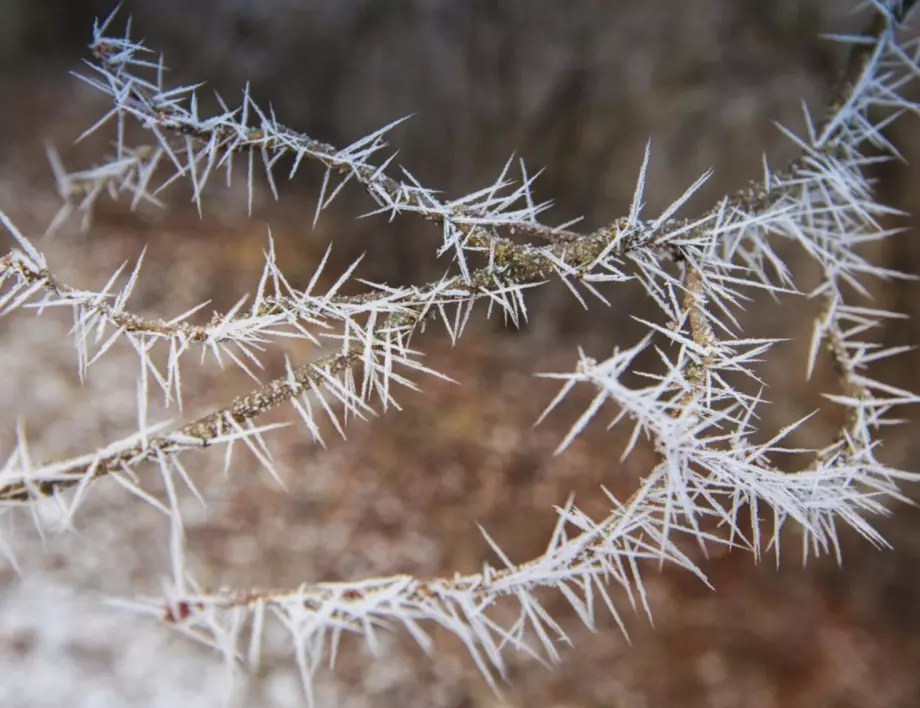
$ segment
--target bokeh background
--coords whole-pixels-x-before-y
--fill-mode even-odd
[[[585,230],[611,220],[627,209],[647,139],[652,141],[648,210],[661,210],[710,166],[716,174],[686,209],[691,214],[759,176],[763,153],[777,166],[795,154],[773,123],[802,128],[802,101],[819,114],[844,54],[818,34],[858,29],[863,19],[839,0],[567,0],[127,0],[136,35],[164,52],[175,83],[205,81],[232,102],[246,83],[286,124],[341,146],[398,117],[414,114],[392,137],[400,159],[422,182],[457,195],[491,182],[512,152],[545,171],[536,193],[555,202],[550,221],[583,216]],[[475,526],[481,523],[515,561],[533,557],[547,540],[555,512],[572,491],[584,509],[603,514],[602,484],[625,496],[655,458],[642,449],[618,463],[623,435],[593,428],[561,457],[551,453],[578,411],[577,401],[534,429],[532,425],[555,389],[533,379],[534,372],[571,369],[579,343],[595,353],[634,343],[643,331],[629,316],[649,312],[635,288],[613,290],[611,308],[584,310],[563,288],[546,287],[532,297],[530,323],[519,332],[479,317],[456,348],[436,333],[422,339],[430,363],[462,383],[423,382],[423,393],[403,396],[404,410],[349,427],[349,439],[317,448],[296,428],[276,435],[273,449],[288,489],[281,489],[242,455],[227,478],[219,459],[189,458],[209,505],[184,508],[192,567],[205,585],[280,586],[398,572],[426,575],[473,571],[493,557]],[[655,623],[627,613],[628,643],[608,617],[593,634],[552,594],[546,602],[574,641],[553,669],[515,657],[502,696],[490,691],[456,641],[437,634],[439,652],[430,658],[396,635],[378,660],[355,644],[316,679],[320,705],[486,707],[887,707],[920,705],[920,513],[904,506],[880,524],[895,550],[878,550],[844,532],[844,565],[824,558],[802,566],[795,532],[786,533],[784,564],[716,552],[705,563],[714,591],[684,573],[648,568],[647,585]],[[256,673],[228,677],[217,656],[105,602],[107,598],[156,593],[169,570],[164,519],[112,483],[94,486],[70,532],[38,537],[26,515],[5,531],[21,567],[0,569],[0,706],[295,706],[301,702],[298,676],[279,648]],[[305,284],[330,240],[335,244],[333,273],[364,252],[360,276],[392,283],[423,282],[446,267],[433,258],[437,233],[414,220],[355,219],[373,205],[359,189],[349,189],[311,229],[320,172],[306,169],[282,188],[278,203],[260,183],[250,217],[242,183],[210,189],[200,218],[181,184],[165,194],[168,209],[140,209],[103,201],[86,233],[75,222],[42,245],[60,276],[76,286],[99,287],[118,264],[148,249],[134,308],[167,317],[208,298],[221,310],[255,287],[269,224],[291,282]],[[104,160],[111,132],[72,143],[108,106],[75,78],[95,14],[108,14],[113,4],[99,0],[0,0],[0,207],[37,239],[59,206],[43,146],[52,141],[71,170]],[[17,419],[24,421],[36,459],[78,452],[131,431],[135,417],[133,352],[115,349],[79,385],[66,315],[19,313],[0,321],[0,453],[11,448]],[[763,425],[768,432],[815,409],[835,383],[825,367],[806,385],[803,360],[814,309],[799,300],[752,303],[745,317],[753,336],[789,337],[763,366],[772,403]],[[880,165],[875,175],[882,201],[909,212],[919,210],[920,122],[909,116],[886,131],[908,160]],[[187,417],[251,388],[244,376],[191,365],[186,376]],[[878,336],[887,344],[916,344],[920,309],[916,284],[872,284],[875,301],[914,318]],[[906,233],[873,249],[877,262],[920,275],[920,255],[910,217],[891,221]],[[885,438],[885,459],[918,470],[915,422]],[[799,431],[797,442],[812,446],[831,440],[840,418],[830,410]],[[917,390],[917,353],[886,363],[880,377]],[[277,372],[284,353],[304,361],[311,349],[291,345],[267,359],[268,376]],[[815,276],[794,250],[785,253],[806,283]]]

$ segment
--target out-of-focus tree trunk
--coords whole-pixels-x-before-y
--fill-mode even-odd
[[[102,4],[94,4],[88,0],[0,0],[0,70],[6,72],[19,70],[25,64],[36,59],[46,58],[64,53],[73,54],[78,46],[90,36],[93,13],[104,8]]]

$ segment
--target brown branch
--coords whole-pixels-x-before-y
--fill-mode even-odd
[[[236,398],[230,405],[189,423],[168,435],[150,437],[145,445],[139,443],[128,449],[69,471],[68,478],[35,482],[24,480],[0,486],[0,502],[26,502],[76,485],[85,474],[95,478],[141,463],[155,460],[159,451],[168,453],[189,447],[188,443],[178,443],[174,437],[192,438],[201,442],[194,447],[204,447],[220,435],[230,421],[241,425],[289,401],[308,387],[322,385],[323,379],[318,370],[322,369],[336,376],[361,361],[361,350],[354,348],[347,352],[328,356],[295,369],[293,378],[297,386],[292,387],[288,376],[276,379],[246,395]],[[468,281],[457,276],[446,283],[447,287],[461,290],[462,302],[484,298],[497,285],[523,285],[542,281],[556,268],[542,248],[503,241],[493,252],[493,266],[473,271]],[[608,242],[600,236],[586,239],[569,247],[559,244],[545,250],[572,267],[585,267],[605,250]],[[419,295],[416,302],[407,304],[404,312],[392,315],[377,329],[398,324],[407,327],[406,337],[410,336],[421,321],[423,310],[426,306],[425,293],[434,294],[445,289],[445,282],[434,282],[415,292]],[[0,266],[17,268],[34,282],[44,281],[56,293],[66,292],[47,271],[32,272],[6,255],[0,262]],[[172,332],[163,321],[145,320],[125,313],[112,313],[123,315],[122,326],[139,328],[165,328],[162,333]],[[338,302],[360,303],[369,301],[369,294],[339,298]],[[186,324],[185,330],[191,336],[200,329]]]
[[[0,277],[11,272],[29,286],[40,285],[46,291],[66,300],[73,300],[74,304],[78,304],[82,301],[86,308],[95,310],[106,317],[114,324],[127,332],[143,332],[153,335],[165,337],[181,335],[190,341],[202,342],[207,340],[207,328],[182,322],[173,324],[161,319],[146,318],[133,313],[115,309],[101,297],[86,297],[85,293],[69,285],[60,282],[52,272],[46,269],[33,269],[10,253],[0,258]]]
[[[457,277],[452,285],[468,286],[470,297],[481,296],[498,281],[517,285],[539,282],[556,269],[550,255],[575,268],[583,268],[595,260],[619,233],[624,221],[620,219],[587,235],[553,229],[537,224],[514,225],[518,232],[533,236],[548,236],[553,243],[545,249],[526,244],[521,245],[478,229],[469,234],[469,243],[491,251],[495,267],[476,270],[467,282]],[[357,363],[360,357],[354,350],[299,367],[295,372],[296,391],[284,377],[235,400],[231,405],[190,423],[177,431],[179,435],[200,439],[202,447],[219,435],[221,421],[247,422],[289,400],[305,387],[317,383],[317,367],[327,366],[335,375]],[[168,327],[176,327],[195,341],[203,341],[204,330],[185,323],[171,326],[161,320],[149,320],[126,313],[115,312],[104,303],[97,303],[99,309],[128,331],[144,331],[169,335]],[[167,437],[153,437],[145,448],[139,446],[85,468],[84,472],[100,476],[119,468],[124,464],[151,460],[157,449],[164,451],[176,443]],[[711,342],[712,332],[697,300],[702,286],[701,274],[688,263],[686,277],[687,288],[684,305],[689,311],[692,336]],[[215,135],[193,130],[185,123],[172,123],[164,108],[156,103],[151,92],[139,87],[132,90],[131,100],[136,107],[151,112],[157,125],[207,142]],[[330,168],[343,169],[330,158],[337,152],[334,147],[282,127],[281,137],[302,144]],[[218,126],[216,136],[222,141],[234,141],[234,149],[264,149],[271,146],[264,131],[252,128],[242,142],[234,130],[221,134]],[[376,168],[361,165],[358,176],[366,182],[373,180],[392,194],[405,193],[407,185],[377,173]],[[27,481],[0,486],[0,501],[27,501],[33,497],[32,486]],[[858,46],[853,51],[842,81],[852,89],[855,81],[846,82],[846,75],[865,69],[866,47]],[[17,263],[20,274],[34,282],[44,278],[47,287],[60,296],[66,292],[47,271],[30,272]],[[638,234],[624,241],[613,255],[621,255],[641,247],[655,247],[654,239]],[[752,206],[772,197],[752,189],[738,194],[733,204]],[[33,487],[41,495],[48,495],[57,489],[76,485],[74,480],[40,482]],[[894,16],[896,22],[902,22],[917,0],[906,0]],[[98,41],[92,48],[102,63],[108,62],[108,45]],[[878,37],[887,27],[887,20],[876,18],[868,30]],[[341,302],[369,302],[367,295],[344,297]],[[7,269],[13,264],[9,255],[0,260],[0,266]],[[293,150],[278,141],[272,150]],[[260,315],[282,306],[277,300]],[[442,288],[444,284],[429,284],[428,288]]]
[[[144,443],[139,443],[110,455],[97,458],[90,463],[68,470],[67,478],[33,481],[23,480],[0,485],[0,503],[23,503],[47,496],[79,484],[88,477],[94,479],[147,462],[155,461],[161,453],[171,454],[182,450],[205,447],[236,427],[248,424],[260,415],[279,406],[305,391],[322,386],[325,381],[322,371],[335,377],[361,361],[361,349],[353,348],[348,351],[327,356],[295,368],[292,375],[279,378],[245,395],[235,398],[231,404],[188,423],[169,434],[152,436]]]

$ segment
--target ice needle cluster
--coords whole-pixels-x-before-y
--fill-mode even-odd
[[[142,264],[117,270],[100,292],[84,291],[57,278],[37,245],[0,212],[14,244],[0,260],[0,309],[67,307],[73,314],[73,338],[81,379],[116,342],[128,342],[139,358],[137,434],[71,460],[45,463],[31,458],[24,430],[0,472],[0,501],[7,510],[56,502],[70,517],[96,484],[112,479],[167,513],[172,523],[174,572],[168,596],[133,605],[218,648],[231,661],[258,664],[266,622],[287,628],[309,698],[313,673],[322,662],[334,662],[342,635],[358,635],[374,649],[380,632],[402,627],[427,650],[434,650],[427,628],[435,624],[458,635],[489,682],[502,676],[509,648],[553,660],[566,631],[540,604],[542,588],[560,592],[585,624],[592,625],[599,605],[621,620],[610,589],[618,586],[633,607],[650,611],[640,574],[648,564],[676,563],[706,580],[682,539],[779,553],[783,527],[790,521],[801,527],[805,554],[840,553],[839,530],[848,526],[875,544],[885,544],[872,521],[903,495],[897,486],[919,475],[892,468],[876,457],[879,434],[894,408],[919,401],[916,395],[872,378],[871,365],[897,353],[864,338],[868,331],[900,315],[847,299],[865,294],[867,278],[903,277],[864,259],[860,246],[893,235],[882,224],[894,211],[875,200],[867,168],[898,153],[882,132],[887,123],[920,107],[904,97],[903,88],[920,74],[920,42],[904,32],[914,1],[872,0],[870,23],[862,34],[837,37],[849,45],[849,61],[828,110],[798,135],[784,129],[800,153],[789,165],[764,169],[763,180],[689,220],[676,214],[709,176],[704,174],[661,214],[645,213],[647,150],[629,213],[592,233],[540,221],[548,205],[532,198],[533,174],[510,161],[492,184],[453,200],[421,184],[387,152],[386,137],[394,122],[342,149],[292,130],[254,102],[247,86],[240,104],[209,116],[199,107],[199,86],[167,87],[162,58],[125,33],[114,33],[112,17],[96,26],[83,80],[110,97],[113,106],[87,133],[110,126],[115,132],[114,157],[99,167],[68,173],[54,151],[49,152],[63,203],[49,230],[55,230],[75,213],[88,220],[97,201],[105,196],[159,204],[158,194],[173,182],[186,181],[199,208],[211,179],[243,169],[251,201],[257,175],[274,191],[280,163],[291,176],[306,163],[325,169],[315,219],[351,181],[363,187],[373,203],[371,213],[418,216],[439,226],[438,254],[450,261],[449,274],[434,282],[403,288],[365,282],[361,295],[342,294],[359,264],[329,278],[325,258],[305,290],[290,286],[269,243],[256,293],[204,323],[194,317],[200,307],[167,320],[142,318],[128,307]],[[262,414],[287,404],[318,442],[329,421],[344,436],[346,421],[398,407],[397,392],[439,374],[413,346],[414,334],[437,323],[456,341],[480,302],[515,326],[526,320],[529,289],[560,279],[585,307],[607,304],[601,283],[637,281],[661,312],[664,325],[644,319],[649,336],[599,362],[580,352],[573,372],[544,374],[561,385],[548,413],[577,386],[594,396],[559,446],[567,447],[595,417],[632,428],[627,453],[640,439],[653,446],[658,459],[629,499],[610,497],[610,516],[593,520],[570,502],[559,507],[555,532],[542,555],[524,564],[513,563],[493,544],[503,564],[472,575],[430,579],[402,576],[334,583],[312,582],[288,590],[199,588],[183,564],[179,494],[196,491],[193,449],[223,445],[228,466],[235,446],[244,445],[275,475]],[[830,358],[841,384],[827,402],[845,408],[844,422],[832,444],[820,450],[789,450],[785,440],[795,423],[765,441],[758,428],[763,389],[754,367],[775,342],[740,336],[739,303],[751,296],[799,292],[777,246],[784,240],[795,243],[821,268],[820,286],[802,294],[822,302],[803,375],[810,375],[820,357]],[[187,353],[238,366],[259,382],[252,392],[205,416],[172,426],[148,420],[148,401],[155,392],[181,413],[183,366]],[[302,363],[289,362],[284,377],[260,383],[260,357],[278,338],[300,338],[321,347],[322,357]],[[810,464],[792,470],[776,467],[786,452],[812,456]],[[144,478],[158,473],[165,483],[165,501],[145,490]],[[147,130],[149,143],[129,146],[127,125],[133,122]],[[494,610],[501,601],[517,608],[516,620],[502,624]],[[645,349],[659,359],[653,370],[638,372],[635,361]]]

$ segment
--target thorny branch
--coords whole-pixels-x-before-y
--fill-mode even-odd
[[[57,280],[36,248],[3,219],[20,247],[0,260],[0,283],[10,284],[1,304],[13,310],[43,291],[38,308],[60,303],[74,307],[78,349],[92,326],[110,326],[140,353],[142,378],[150,367],[149,344],[163,340],[176,352],[193,343],[224,352],[262,342],[284,323],[311,340],[310,325],[340,344],[340,350],[299,368],[168,434],[142,428],[139,438],[68,462],[32,465],[21,445],[7,466],[0,502],[21,505],[108,474],[123,481],[139,463],[157,462],[166,475],[170,464],[192,486],[176,456],[186,450],[241,440],[269,467],[255,419],[289,401],[317,437],[308,397],[331,395],[351,414],[365,413],[372,393],[387,407],[390,383],[412,385],[396,368],[431,373],[408,347],[411,337],[431,319],[443,321],[453,339],[459,336],[475,302],[485,300],[515,323],[527,316],[523,289],[559,278],[586,305],[576,285],[607,302],[593,284],[636,279],[665,314],[668,325],[644,322],[673,346],[656,350],[665,372],[639,372],[649,384],[629,387],[620,380],[652,337],[601,362],[581,353],[576,372],[545,375],[563,383],[548,413],[578,384],[590,385],[596,395],[560,445],[563,450],[609,402],[618,409],[611,425],[628,420],[634,427],[627,454],[642,436],[654,443],[660,459],[626,503],[609,496],[614,511],[598,523],[570,503],[559,510],[559,522],[543,555],[515,565],[492,543],[506,567],[465,576],[424,580],[402,576],[355,582],[305,584],[296,590],[202,591],[178,571],[172,596],[142,604],[141,608],[218,647],[228,656],[257,661],[266,614],[288,627],[309,698],[311,675],[327,649],[334,656],[343,630],[373,642],[374,627],[402,624],[425,647],[431,642],[418,622],[432,620],[456,632],[487,679],[504,670],[503,647],[534,653],[524,635],[530,631],[551,660],[565,632],[535,599],[537,587],[559,589],[585,623],[594,626],[594,605],[600,598],[620,621],[606,585],[613,581],[648,612],[638,560],[669,561],[704,576],[671,538],[681,532],[705,542],[744,546],[759,555],[766,538],[779,557],[780,530],[788,519],[802,527],[805,551],[840,553],[836,526],[846,524],[877,545],[885,542],[866,517],[886,513],[885,502],[904,498],[895,483],[919,478],[881,463],[875,456],[878,430],[893,407],[919,401],[916,395],[866,377],[867,365],[899,352],[856,339],[891,312],[848,304],[841,293],[865,276],[898,277],[858,256],[858,245],[891,236],[878,222],[893,211],[876,202],[864,169],[877,159],[862,155],[867,144],[896,152],[881,132],[891,119],[918,108],[898,92],[920,72],[920,42],[899,42],[897,32],[917,0],[874,1],[874,18],[862,36],[849,38],[851,51],[824,120],[794,139],[802,153],[781,172],[765,171],[764,182],[726,198],[695,220],[674,216],[706,178],[705,174],[656,219],[641,218],[649,154],[647,150],[629,214],[589,234],[538,222],[547,205],[533,201],[532,180],[522,165],[522,183],[509,192],[508,165],[493,185],[456,200],[445,200],[410,176],[398,181],[385,173],[393,159],[371,164],[392,124],[341,150],[286,127],[259,109],[246,89],[241,107],[201,118],[194,87],[164,88],[162,58],[151,62],[142,44],[106,35],[112,19],[95,28],[91,84],[113,97],[114,107],[91,131],[113,116],[118,123],[117,156],[108,166],[69,175],[55,161],[55,173],[65,206],[53,226],[75,209],[88,214],[99,194],[130,192],[135,202],[156,197],[149,189],[157,163],[171,162],[176,170],[166,183],[187,177],[199,208],[205,183],[218,168],[230,171],[235,154],[248,160],[250,198],[255,158],[260,157],[274,192],[273,169],[282,158],[320,163],[326,171],[317,207],[317,216],[350,180],[362,184],[384,214],[414,213],[442,227],[441,255],[450,253],[459,273],[412,289],[373,284],[360,296],[337,292],[354,267],[324,296],[289,288],[270,251],[253,305],[215,316],[209,326],[142,318],[124,309],[136,272],[112,304],[104,293],[84,293]],[[822,349],[828,349],[843,382],[843,394],[827,398],[847,408],[847,419],[836,444],[816,452],[812,467],[786,474],[770,461],[795,423],[764,444],[751,441],[761,396],[745,394],[727,383],[725,374],[741,373],[759,382],[750,367],[773,341],[738,338],[735,316],[743,287],[776,292],[793,290],[791,274],[769,243],[777,237],[797,242],[824,270],[823,284],[811,294],[827,304],[815,327],[808,372]],[[154,134],[156,146],[130,149],[124,143],[124,122],[131,116]],[[502,596],[520,604],[520,616],[509,629],[492,620],[488,611]],[[165,388],[178,380],[178,353],[171,358]],[[773,512],[772,534],[761,527],[761,509]],[[703,530],[707,518],[728,531],[727,537]],[[248,653],[239,648],[247,620],[251,636]],[[742,528],[737,512],[751,508],[750,528]],[[683,271],[682,281],[662,264],[669,259]],[[544,243],[522,244],[502,233]],[[352,371],[365,372],[359,388]]]
[[[330,377],[338,376],[357,364],[361,358],[361,351],[355,348],[343,353],[329,355],[299,367],[286,376],[275,380],[251,393],[235,398],[231,404],[188,423],[169,434],[151,436],[126,448],[93,457],[90,462],[74,465],[64,470],[55,469],[55,476],[50,479],[36,479],[32,477],[0,486],[0,504],[30,502],[41,496],[48,496],[111,473],[127,471],[141,463],[157,461],[161,456],[231,440],[257,417],[287,402],[306,391],[315,391],[326,383]]]

